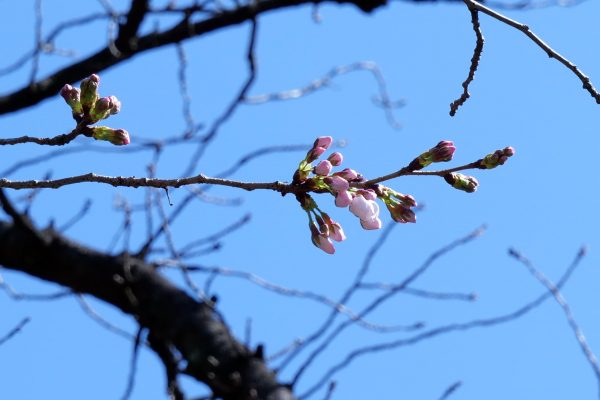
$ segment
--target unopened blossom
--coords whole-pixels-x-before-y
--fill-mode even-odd
[[[97,140],[101,140],[108,141],[115,145],[126,145],[130,143],[130,139],[129,135],[127,131],[123,129],[115,129],[105,126],[96,126],[92,128],[93,130],[92,136]]]
[[[336,206],[341,208],[348,207],[351,203],[353,198],[352,194],[348,191],[342,191],[337,193],[335,197],[335,204]]]
[[[328,235],[323,235],[318,228],[315,223],[311,221],[309,225],[311,232],[311,239],[313,244],[328,254],[335,254],[335,249],[331,240]]]
[[[477,189],[478,183],[477,179],[471,176],[467,176],[459,173],[449,173],[444,176],[445,181],[455,188],[469,193],[475,192]]]
[[[334,139],[330,136],[324,136],[316,139],[312,147],[308,152],[306,158],[305,157],[306,162],[310,163],[314,161],[320,157],[330,146]]]
[[[374,218],[374,219],[366,221],[361,219],[360,222],[362,228],[366,230],[376,230],[381,228],[382,226],[382,221],[378,218]]]
[[[504,164],[507,160],[507,159],[515,154],[515,149],[511,147],[507,147],[501,150],[497,150],[493,153],[486,155],[480,162],[479,168],[484,169],[491,169]]]
[[[433,163],[450,161],[456,149],[452,141],[440,141],[436,146],[423,153],[416,158],[409,164],[407,168],[411,170],[419,170]]]
[[[111,97],[115,97],[113,96],[109,97],[103,97],[99,99],[95,102],[94,107],[90,110],[89,115],[90,123],[94,123],[103,119],[108,118],[109,115],[111,115],[111,111],[113,107],[113,105]]]
[[[338,166],[342,164],[343,160],[343,155],[339,152],[334,152],[328,157],[328,161],[330,161],[333,166]]]
[[[361,226],[365,229],[379,229],[381,226],[381,222],[378,217],[379,215],[379,206],[374,200],[370,200],[361,195],[358,195],[353,198],[349,208],[351,212],[361,220]]]
[[[60,94],[71,108],[74,114],[78,114],[82,113],[82,108],[80,100],[80,90],[77,88],[73,88],[71,85],[67,84],[62,87]]]
[[[338,222],[334,221],[330,218],[328,214],[323,213],[323,218],[325,222],[329,228],[329,237],[333,240],[339,242],[344,241],[346,238],[345,234],[341,226]]]
[[[348,168],[346,168],[341,171],[335,173],[332,175],[341,177],[350,182],[356,180],[359,176],[359,175],[355,170]]]
[[[314,173],[317,175],[324,176],[328,176],[332,169],[332,163],[328,160],[323,160],[319,162],[319,163],[314,169]]]
[[[110,114],[113,115],[117,114],[120,112],[121,108],[121,103],[117,98],[116,96],[109,96],[109,98],[111,101],[111,105]]]
[[[100,80],[97,74],[93,74],[90,76],[82,80],[80,85],[81,93],[81,102],[84,113],[90,110],[98,99],[98,92],[97,92]]]
[[[395,222],[402,223],[416,223],[416,216],[414,212],[408,207],[402,203],[386,202],[386,206],[392,218]]]
[[[313,148],[320,147],[324,148],[326,150],[329,148],[333,141],[333,138],[330,136],[321,136],[323,137],[318,137],[315,141],[313,145]]]

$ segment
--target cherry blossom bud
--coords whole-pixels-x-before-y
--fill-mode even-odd
[[[507,147],[501,150],[497,150],[493,153],[486,155],[480,162],[479,169],[490,169],[495,168],[500,165],[503,165],[507,160],[507,159],[515,154],[514,148],[510,147]]]
[[[469,193],[475,192],[477,189],[478,183],[477,179],[471,176],[467,176],[459,173],[449,173],[444,176],[445,181],[455,188]]]
[[[366,198],[358,194],[352,201],[350,205],[349,210],[356,216],[360,219],[364,221],[370,221],[377,218],[379,214],[379,206],[375,201],[366,199]]]
[[[333,142],[333,138],[330,136],[323,136],[316,139],[313,145],[313,149],[314,148],[320,147],[325,149],[323,150],[327,150]]]
[[[313,244],[317,247],[329,254],[335,254],[335,249],[332,242],[328,236],[324,236],[321,234],[319,229],[314,222],[309,223],[309,227],[311,231],[311,239]]]
[[[345,234],[340,224],[334,221],[330,218],[328,214],[324,213],[323,214],[323,218],[324,220],[327,224],[329,228],[329,236],[332,240],[340,242],[345,240],[346,238]]]
[[[360,222],[362,228],[366,230],[375,230],[380,229],[382,225],[382,222],[378,217],[371,220],[366,221],[361,219]]]
[[[323,160],[319,162],[319,163],[314,169],[314,173],[317,175],[324,176],[328,176],[332,169],[332,163],[327,160]]]
[[[81,103],[83,108],[83,112],[89,111],[93,106],[99,97],[97,91],[99,84],[100,80],[97,74],[93,74],[90,76],[82,80],[80,85],[81,91]]]
[[[321,147],[315,147],[317,148],[313,148],[307,153],[306,160],[307,163],[310,163],[318,159],[326,150],[325,148]]]
[[[359,189],[357,192],[357,194],[364,197],[365,199],[373,201],[377,199],[377,196],[374,190],[370,189]]]
[[[324,181],[335,193],[338,193],[346,191],[349,189],[349,182],[345,179],[339,176],[334,175],[325,178]]]
[[[330,238],[328,237],[324,237],[320,235],[317,235],[312,237],[312,241],[314,245],[322,250],[328,254],[334,254],[335,252],[335,248]]]
[[[433,163],[440,162],[446,162],[451,160],[454,153],[456,149],[452,141],[440,141],[436,146],[423,153],[412,161],[407,168],[411,170],[419,170]]]
[[[343,178],[349,182],[358,179],[359,175],[356,171],[349,168],[346,168],[341,171],[333,174],[334,176],[338,176]]]
[[[74,114],[78,114],[82,113],[82,106],[80,100],[80,90],[76,88],[73,88],[71,85],[67,84],[62,87],[60,94],[71,108]]]
[[[392,218],[395,222],[402,223],[416,223],[416,216],[414,212],[408,207],[401,203],[387,203],[386,201],[386,206]]]
[[[353,197],[351,193],[347,191],[341,191],[336,194],[335,201],[335,205],[338,207],[342,208],[347,207],[351,204]]]
[[[339,152],[333,152],[328,158],[328,159],[331,163],[334,166],[338,166],[342,164],[343,160],[343,155]]]
[[[92,128],[93,131],[92,136],[97,140],[101,140],[108,141],[115,145],[126,145],[130,143],[130,139],[129,135],[127,131],[123,129],[115,129],[105,126],[96,126]]]
[[[110,114],[113,115],[114,115],[119,113],[121,109],[121,103],[117,98],[116,96],[109,96],[109,98],[111,101],[112,107],[111,105]]]

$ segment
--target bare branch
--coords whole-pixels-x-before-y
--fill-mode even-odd
[[[0,346],[2,345],[16,335],[21,332],[25,325],[30,322],[31,318],[27,317],[22,320],[10,331],[5,335],[2,337],[0,337]]]
[[[480,11],[503,23],[508,25],[522,32],[541,48],[550,58],[554,58],[574,73],[579,78],[583,85],[583,88],[589,92],[591,96],[595,99],[596,103],[600,104],[600,94],[591,83],[590,78],[581,72],[578,67],[553,49],[539,37],[534,33],[530,29],[527,25],[521,23],[511,19],[474,0],[464,0],[465,4],[472,10]]]
[[[588,343],[582,330],[576,321],[569,305],[557,286],[551,281],[524,256],[515,249],[509,249],[509,254],[527,268],[532,275],[543,285],[544,285],[561,307],[581,349],[594,372],[599,388],[599,397],[600,395],[600,366],[596,357]],[[578,257],[583,257],[587,251],[583,247],[579,252]]]
[[[459,389],[462,384],[462,382],[461,381],[457,381],[451,385],[447,388],[439,399],[440,400],[445,400],[447,399],[454,393]]]
[[[480,27],[478,11],[469,6],[469,10],[471,17],[472,25],[476,35],[476,45],[474,49],[467,79],[462,83],[463,92],[459,98],[450,104],[450,116],[454,116],[460,106],[462,106],[470,96],[468,89],[470,84],[473,80],[482,54],[484,43],[484,38]]]

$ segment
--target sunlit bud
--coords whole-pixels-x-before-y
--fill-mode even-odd
[[[493,153],[486,155],[480,162],[479,168],[484,169],[491,169],[504,164],[507,160],[507,159],[515,154],[514,148],[510,147],[507,147],[501,150],[497,150]]]
[[[456,149],[452,141],[440,141],[436,146],[423,153],[412,161],[407,168],[411,170],[419,170],[433,163],[450,161]]]
[[[349,182],[355,180],[359,177],[359,175],[356,171],[349,168],[346,168],[341,171],[333,174],[334,176],[338,176],[343,178]]]
[[[386,206],[392,218],[395,222],[402,223],[416,223],[416,216],[414,212],[403,204],[399,203],[386,203]]]
[[[121,103],[117,98],[116,96],[109,96],[110,102],[111,100],[111,105],[110,114],[113,115],[117,114],[120,112],[121,108]]]
[[[332,163],[327,160],[323,160],[319,162],[319,163],[314,169],[314,173],[317,175],[324,176],[328,176],[332,169]]]
[[[343,160],[343,155],[339,152],[333,152],[328,158],[328,159],[331,163],[334,166],[338,166],[342,164]]]
[[[310,163],[318,159],[326,150],[325,148],[321,147],[314,147],[307,153],[306,160],[307,163]]]
[[[375,230],[380,229],[382,225],[382,222],[378,217],[371,220],[367,220],[367,221],[361,219],[360,222],[362,228],[366,230]]]
[[[115,145],[126,145],[130,143],[130,139],[129,135],[127,131],[123,129],[115,129],[105,126],[97,126],[92,128],[93,132],[92,136],[97,140],[101,140],[108,141]]]
[[[334,192],[338,193],[346,191],[349,189],[349,182],[345,179],[339,176],[333,175],[335,176],[330,176],[325,178],[324,181]]]
[[[76,88],[73,88],[71,85],[67,84],[62,87],[60,94],[71,108],[74,114],[78,114],[82,113],[82,108],[80,100],[80,90]]]
[[[346,238],[345,234],[341,226],[338,222],[333,221],[328,215],[324,213],[323,218],[327,224],[329,228],[329,236],[332,240],[340,242],[345,240]]]
[[[365,199],[373,201],[377,199],[377,196],[374,190],[370,189],[359,189],[357,192],[357,194],[364,197]]]
[[[316,139],[313,145],[313,149],[314,148],[320,147],[325,149],[326,150],[329,148],[333,141],[333,138],[330,136],[323,136]]]
[[[81,102],[84,112],[85,112],[91,109],[99,97],[97,91],[99,84],[100,80],[97,74],[93,74],[90,76],[82,80],[80,85],[81,91]]]
[[[107,97],[104,97],[99,99],[95,102],[94,106],[89,113],[90,123],[94,123],[100,120],[107,118],[110,114],[112,106],[111,98]]]
[[[350,211],[361,220],[368,221],[372,220],[378,217],[379,213],[379,206],[375,201],[366,199],[366,198],[358,194],[352,201],[349,208]]]
[[[471,176],[467,176],[459,173],[450,173],[445,175],[444,176],[445,181],[455,188],[469,193],[475,192],[477,189],[478,183],[477,179]]]
[[[329,254],[335,254],[335,249],[331,240],[327,236],[323,236],[320,232],[319,229],[313,221],[309,225],[311,232],[311,239],[313,244],[325,252]]]
[[[343,191],[337,192],[335,199],[335,205],[342,208],[350,205],[352,201],[353,197],[351,193],[347,191]]]

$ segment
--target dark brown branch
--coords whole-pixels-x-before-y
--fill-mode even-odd
[[[277,382],[274,373],[269,370],[262,359],[255,357],[254,353],[233,338],[226,327],[216,315],[212,303],[198,302],[166,280],[151,266],[136,258],[120,256],[110,256],[69,241],[53,230],[38,232],[44,237],[43,241],[37,240],[25,229],[10,223],[0,221],[0,264],[36,277],[68,287],[75,292],[91,294],[133,316],[157,338],[171,343],[187,362],[186,373],[207,384],[216,396],[228,400],[244,400],[250,398],[248,393],[256,393],[257,399],[288,400],[295,399],[288,387]]]
[[[94,54],[76,63],[70,65],[54,73],[49,76],[10,94],[0,97],[0,115],[8,113],[34,105],[49,97],[56,95],[64,84],[78,81],[93,73],[97,73],[114,66],[138,54],[160,47],[181,42],[187,39],[199,36],[254,19],[259,15],[280,9],[314,3],[316,0],[262,0],[230,10],[224,11],[201,21],[194,23],[185,18],[168,30],[156,33],[154,32],[140,37],[135,41],[135,46],[128,49],[119,48],[120,54],[113,54],[108,46]],[[388,0],[324,0],[340,4],[353,4],[365,12],[370,12],[386,4]]]
[[[463,105],[470,96],[469,89],[469,84],[473,81],[482,53],[484,44],[484,40],[479,21],[479,15],[477,10],[471,7],[469,7],[473,29],[476,35],[476,45],[474,49],[467,79],[462,83],[463,92],[459,98],[450,104],[450,115],[454,117],[459,107]]]

